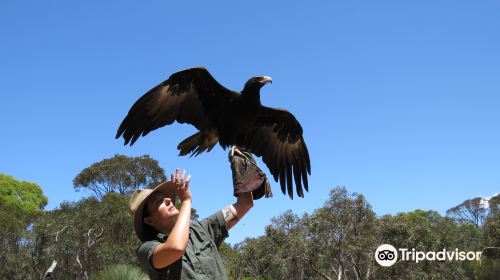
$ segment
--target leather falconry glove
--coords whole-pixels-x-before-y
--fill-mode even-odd
[[[234,191],[233,195],[237,197],[239,193],[252,192],[254,201],[264,196],[267,198],[272,197],[272,193],[270,185],[265,173],[260,169],[249,150],[233,146],[228,155],[229,160],[231,164]]]

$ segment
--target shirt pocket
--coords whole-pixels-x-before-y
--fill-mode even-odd
[[[195,252],[196,256],[202,257],[211,255],[213,248],[212,243],[208,240],[202,242]]]

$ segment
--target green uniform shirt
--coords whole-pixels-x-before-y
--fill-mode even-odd
[[[186,250],[180,259],[169,266],[159,270],[154,269],[151,263],[151,258],[156,246],[166,241],[168,236],[160,233],[158,234],[156,239],[142,243],[137,249],[137,253],[141,267],[146,271],[151,279],[223,279],[227,279],[221,257],[219,253],[219,248],[222,242],[228,235],[227,227],[221,211],[219,211],[200,222],[196,220],[190,224],[189,238]]]

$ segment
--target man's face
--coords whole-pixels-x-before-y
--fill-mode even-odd
[[[173,201],[163,193],[157,192],[150,196],[144,207],[148,207],[150,215],[144,218],[144,222],[154,227],[158,230],[162,231],[167,229],[171,230],[179,213],[178,209],[175,206],[174,201]]]

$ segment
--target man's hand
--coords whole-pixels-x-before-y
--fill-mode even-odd
[[[184,171],[183,169],[182,176],[180,176],[180,171],[177,167],[176,172],[174,177],[174,173],[171,173],[171,182],[173,182],[177,187],[177,193],[181,202],[181,203],[185,201],[192,201],[192,196],[189,188],[189,184],[191,177],[191,175],[187,175],[189,176],[184,180],[186,173],[185,169]]]

